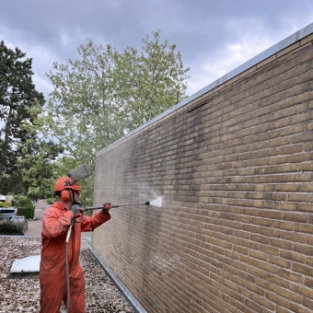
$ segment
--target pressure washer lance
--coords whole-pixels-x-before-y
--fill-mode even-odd
[[[140,203],[136,203],[124,204],[112,205],[112,208],[116,208],[121,206],[134,205],[148,205],[150,204],[149,200],[148,202]],[[99,207],[86,207],[84,211],[89,211],[93,210],[102,209],[105,207],[101,206]]]
[[[81,219],[81,220],[74,219],[73,222],[76,223],[82,223],[84,219],[84,212],[87,211],[100,210],[105,208],[104,206],[100,206],[88,207],[84,208],[82,205],[78,204],[73,204],[75,205],[79,205],[77,206],[84,209],[81,213],[82,218]],[[121,206],[132,205],[140,205],[144,204],[145,205],[149,205],[150,203],[150,201],[146,201],[148,202],[130,203],[118,204],[112,205],[112,208],[117,208]],[[67,242],[66,240],[67,243],[69,239],[71,234],[72,228],[72,222],[69,229],[68,235],[66,238]]]

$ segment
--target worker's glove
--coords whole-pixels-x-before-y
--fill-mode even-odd
[[[110,203],[104,203],[103,206],[103,210],[102,208],[103,213],[108,214],[109,214],[109,210],[112,208],[112,204]]]
[[[74,218],[81,217],[81,213],[85,210],[84,209],[80,204],[74,204],[71,208],[72,213],[73,211],[74,217]]]

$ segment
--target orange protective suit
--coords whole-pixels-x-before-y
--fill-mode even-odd
[[[42,244],[40,268],[40,277],[41,297],[40,302],[41,308],[40,313],[58,313],[63,300],[66,306],[67,300],[66,265],[65,256],[66,237],[69,226],[73,217],[72,211],[67,210],[60,202],[56,202],[46,210],[43,217],[42,234]],[[68,258],[70,282],[70,313],[85,313],[85,286],[84,275],[79,262],[81,242],[81,232],[92,231],[97,227],[110,219],[110,214],[101,211],[91,217],[84,217],[83,223],[74,223],[68,245]]]

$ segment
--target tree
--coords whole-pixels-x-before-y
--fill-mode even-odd
[[[38,123],[38,118],[45,102],[43,94],[37,91],[32,81],[32,59],[24,57],[27,55],[17,48],[14,50],[7,48],[2,40],[0,46],[0,190],[5,193],[12,192],[28,193],[30,188],[35,185],[43,187],[41,177],[51,177],[51,172],[48,165],[58,154],[63,149],[52,142],[45,142],[41,140],[39,132],[42,124]]]
[[[140,126],[179,102],[186,97],[186,84],[188,68],[184,69],[181,53],[176,51],[176,45],[169,45],[167,41],[160,43],[160,31],[154,31],[152,41],[148,34],[143,41],[143,46],[140,52],[131,47],[127,47],[123,54],[114,52],[115,71],[113,72],[114,92],[116,99],[118,99],[118,124],[122,126],[124,132],[128,132]]]
[[[70,59],[67,64],[54,64],[53,69],[48,75],[54,87],[48,99],[47,112],[47,124],[46,133],[59,139],[60,143],[64,145],[67,155],[71,157],[79,164],[86,163],[93,166],[95,153],[137,127],[148,121],[185,98],[187,74],[190,68],[184,68],[180,52],[176,52],[176,45],[169,45],[167,41],[160,43],[160,31],[154,32],[152,41],[148,35],[143,41],[143,46],[140,52],[128,46],[121,54],[110,45],[105,46],[96,45],[90,40],[84,45],[80,45],[78,49],[80,60],[74,61]]]
[[[37,143],[31,143],[23,148],[23,152],[26,156],[18,162],[21,166],[21,172],[23,180],[23,186],[26,192],[28,198],[35,201],[41,198],[48,197],[52,197],[54,184],[59,175],[59,167],[58,162],[52,161],[59,153],[63,151],[62,147],[53,143],[52,141],[48,142],[41,141]]]
[[[26,121],[20,126],[28,133],[34,133],[33,137],[27,139],[21,150],[24,158],[18,158],[17,161],[21,169],[22,183],[23,187],[28,198],[35,201],[43,197],[51,197],[53,193],[53,189],[52,188],[59,174],[59,165],[56,159],[64,150],[62,145],[55,143],[52,139],[48,140],[44,140],[41,131],[45,122],[44,114],[42,114],[42,107],[37,103],[32,108],[28,108],[29,113],[32,118],[32,123]]]
[[[117,139],[122,135],[115,127],[112,122],[112,116],[114,108],[110,105],[112,98],[112,87],[111,68],[113,65],[113,48],[109,45],[105,48],[101,46],[96,46],[90,41],[85,45],[79,46],[78,51],[82,58],[82,61],[75,61],[69,60],[69,65],[54,63],[54,74],[51,70],[48,75],[55,89],[50,93],[46,110],[46,127],[45,132],[46,136],[56,138],[65,148],[64,155],[74,159],[77,163],[87,163],[92,165],[95,152],[100,149],[105,145]]]

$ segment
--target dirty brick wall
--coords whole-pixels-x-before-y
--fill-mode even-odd
[[[112,209],[112,220],[96,230],[92,240],[93,246],[106,264],[147,312],[151,313],[194,312],[229,312],[233,313],[272,312],[313,312],[313,189],[312,178],[313,164],[313,37],[311,35],[296,42],[214,89],[97,154],[95,185],[95,206],[110,200],[113,204],[145,202],[162,195],[163,203],[161,208],[135,204]]]

